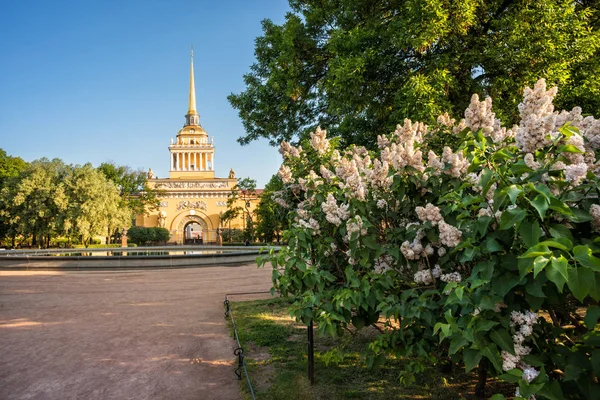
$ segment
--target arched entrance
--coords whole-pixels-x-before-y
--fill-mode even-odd
[[[202,227],[199,223],[195,221],[191,221],[186,224],[184,228],[184,245],[197,244],[203,244],[203,231]]]
[[[208,239],[208,227],[206,221],[201,217],[195,214],[191,214],[185,216],[176,223],[175,230],[178,237],[179,237],[178,242],[184,244],[199,244],[206,243]]]

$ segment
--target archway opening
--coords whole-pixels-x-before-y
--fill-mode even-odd
[[[195,244],[203,244],[203,240],[204,240],[203,236],[204,232],[203,233],[203,228],[198,222],[192,221],[185,225],[184,230],[184,244],[188,245]]]

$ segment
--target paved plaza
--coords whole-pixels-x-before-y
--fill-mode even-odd
[[[241,399],[238,381],[233,372],[234,367],[233,344],[223,314],[224,293],[270,290],[271,267],[257,269],[255,264],[243,266],[118,272],[110,271],[80,272],[58,272],[0,271],[0,399]],[[269,294],[244,298],[265,298]]]

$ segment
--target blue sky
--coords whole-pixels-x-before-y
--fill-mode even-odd
[[[226,177],[230,168],[234,168],[238,177],[252,176],[262,188],[282,163],[278,152],[264,140],[242,147],[235,140],[245,134],[241,121],[226,99],[231,92],[238,93],[244,89],[242,76],[254,61],[254,39],[261,34],[261,20],[268,18],[280,24],[289,8],[286,0],[264,0],[178,1],[156,0],[36,1],[2,0],[0,5],[0,146],[9,154],[30,161],[43,157],[63,159],[66,163],[79,164],[90,162],[96,166],[105,161],[147,170],[151,168],[160,177],[168,177],[169,162],[168,147],[170,140],[183,125],[187,106],[189,79],[189,48],[193,44],[197,102],[201,123],[210,136],[214,136],[216,149],[215,164],[217,177]]]

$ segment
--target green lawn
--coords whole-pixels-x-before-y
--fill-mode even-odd
[[[307,329],[288,316],[285,299],[276,299],[242,302],[232,302],[231,307],[237,327],[240,340],[245,352],[245,358],[257,399],[452,399],[469,398],[475,384],[475,375],[467,375],[458,367],[453,373],[443,374],[432,366],[417,376],[416,382],[409,386],[401,384],[402,371],[407,360],[389,359],[383,366],[368,369],[360,357],[360,353],[377,332],[373,329],[364,329],[355,335],[347,335],[341,339],[318,335],[315,327],[315,385],[311,387],[307,375]],[[326,352],[345,342],[344,355],[339,362],[325,364]],[[246,395],[250,399],[249,391],[244,379],[241,384]],[[508,394],[514,389],[504,387],[502,391]]]

